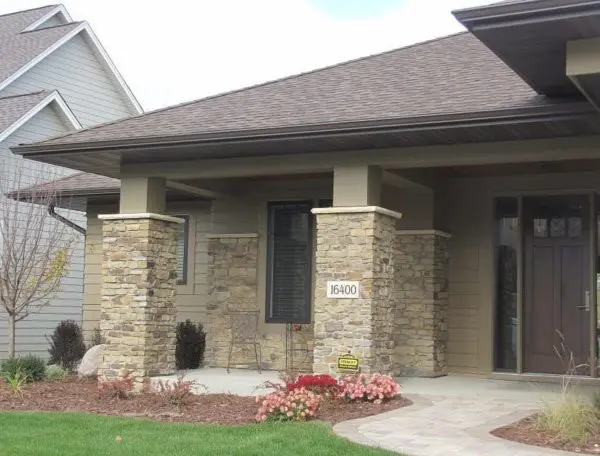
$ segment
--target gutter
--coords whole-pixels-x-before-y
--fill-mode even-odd
[[[80,226],[68,219],[55,212],[55,204],[49,204],[47,208],[48,214],[52,217],[83,235],[86,235],[86,229]]]
[[[567,16],[591,12],[595,12],[600,5],[600,1],[596,0],[521,0],[521,1],[497,3],[482,6],[460,9],[452,11],[452,13],[458,21],[462,23],[468,30],[472,30],[479,25],[487,25],[491,23],[499,23],[518,20],[530,20],[538,22],[542,17],[547,18],[564,15]]]
[[[81,153],[100,151],[106,152],[142,148],[148,149],[165,147],[214,145],[224,143],[237,143],[280,140],[317,138],[338,135],[348,136],[365,134],[407,131],[424,131],[442,128],[449,128],[514,122],[560,120],[591,114],[597,115],[597,111],[586,101],[580,102],[574,101],[547,106],[538,106],[531,108],[522,108],[457,115],[453,114],[427,117],[353,122],[302,126],[260,130],[228,131],[206,134],[192,134],[176,136],[164,136],[133,138],[87,142],[47,144],[42,143],[22,144],[10,148],[14,154],[30,157],[58,154]]]

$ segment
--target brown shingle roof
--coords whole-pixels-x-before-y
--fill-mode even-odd
[[[38,8],[21,11],[0,15],[0,36],[13,35],[20,33],[26,28],[49,13],[59,5],[49,5]]]
[[[40,143],[52,145],[172,136],[279,129],[290,127],[307,127],[325,124],[368,121],[391,120],[442,115],[456,115],[552,105],[551,100],[537,94],[509,68],[470,33],[461,33],[442,38],[363,58],[302,74],[160,110],[84,130]]]
[[[34,93],[0,98],[0,134],[7,129],[49,95],[50,92],[42,91]]]

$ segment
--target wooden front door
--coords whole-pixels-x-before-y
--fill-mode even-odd
[[[576,365],[587,364],[589,359],[590,323],[590,219],[591,205],[589,196],[525,197],[523,201],[524,269],[524,300],[523,367],[525,372],[564,374],[568,368],[568,361],[572,353]],[[589,375],[589,367],[580,367],[576,374]]]

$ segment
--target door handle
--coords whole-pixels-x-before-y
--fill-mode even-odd
[[[577,306],[577,309],[586,310],[586,311],[590,311],[590,291],[586,289],[585,294],[584,301],[584,305],[582,306]]]

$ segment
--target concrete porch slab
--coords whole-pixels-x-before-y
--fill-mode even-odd
[[[199,369],[186,371],[184,379],[196,381],[195,389],[197,393],[205,393],[204,386],[209,394],[230,394],[242,396],[258,396],[269,392],[260,386],[267,381],[279,382],[279,372],[275,371],[263,371],[260,373],[254,370],[238,369],[231,369],[229,374],[226,369],[220,368],[203,368]],[[160,380],[172,383],[177,380],[177,374],[173,375],[154,377],[151,379],[153,386]]]

